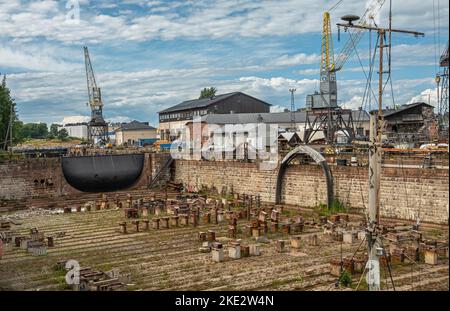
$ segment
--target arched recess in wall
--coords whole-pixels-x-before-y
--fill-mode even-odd
[[[297,155],[302,154],[306,154],[311,157],[314,161],[322,167],[326,179],[327,189],[327,204],[328,208],[331,208],[334,199],[333,188],[333,179],[328,165],[325,158],[317,151],[310,147],[305,145],[300,145],[288,153],[284,158],[281,163],[278,171],[276,187],[276,205],[281,203],[282,190],[283,184],[283,179],[285,175],[286,170],[289,164]]]

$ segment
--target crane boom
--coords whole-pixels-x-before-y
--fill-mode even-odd
[[[90,106],[92,111],[97,110],[103,106],[100,88],[98,87],[96,82],[94,73],[89,54],[88,48],[84,46],[85,63],[87,83],[89,101],[88,103]]]
[[[91,120],[88,124],[88,140],[92,143],[105,143],[108,139],[108,126],[103,117],[103,104],[101,94],[101,89],[97,85],[94,73],[89,54],[88,48],[84,46],[85,67],[86,71],[86,75],[88,94],[88,104],[91,110]]]
[[[341,70],[346,62],[353,54],[356,46],[362,38],[364,33],[364,29],[357,28],[349,29],[349,38],[342,49],[331,69],[331,71],[335,72]],[[366,10],[358,22],[358,26],[368,26],[371,18],[378,14],[385,2],[385,0],[372,0],[369,4]]]

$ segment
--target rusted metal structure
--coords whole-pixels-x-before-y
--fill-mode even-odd
[[[281,162],[278,170],[276,188],[276,195],[275,200],[276,204],[281,204],[282,198],[282,193],[283,179],[287,168],[290,162],[296,157],[300,154],[306,154],[312,158],[316,163],[320,165],[323,169],[326,180],[327,188],[327,205],[330,209],[334,201],[333,186],[333,179],[329,168],[325,158],[317,151],[310,147],[305,145],[300,145],[295,148],[285,156]]]

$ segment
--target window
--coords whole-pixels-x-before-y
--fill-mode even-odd
[[[364,128],[360,127],[359,127],[357,128],[356,129],[357,135],[360,136],[364,136]]]

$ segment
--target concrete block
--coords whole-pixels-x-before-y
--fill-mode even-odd
[[[215,262],[223,262],[224,260],[224,253],[223,248],[214,248],[211,250],[212,260]]]
[[[276,245],[276,251],[280,253],[284,252],[285,246],[285,241],[283,240],[277,240]]]
[[[242,245],[240,247],[241,251],[241,255],[242,259],[244,257],[249,257],[250,253],[250,247],[246,245]]]
[[[365,239],[366,235],[366,232],[364,231],[359,231],[357,235],[358,239],[359,240],[361,241]]]
[[[344,232],[343,235],[343,242],[347,244],[353,244],[355,241],[356,237],[356,233],[352,232]]]
[[[260,256],[261,252],[260,254],[260,245],[258,244],[252,244],[250,245],[249,246],[249,251],[251,256]]]
[[[434,250],[425,250],[425,263],[428,264],[433,265],[437,265],[438,263],[438,259],[437,252]]]
[[[330,264],[330,274],[334,276],[339,277],[341,272],[341,262],[338,260],[332,260]]]
[[[290,240],[291,244],[291,247],[297,249],[301,248],[301,236],[292,236]]]
[[[229,246],[228,251],[228,256],[233,259],[240,259],[241,257],[241,249],[239,244],[235,245],[233,245]]]
[[[311,235],[309,237],[309,245],[312,246],[317,246],[319,245],[318,236],[315,234]]]
[[[221,212],[220,211],[217,215],[217,220],[219,223],[223,221],[224,221],[224,214]]]

